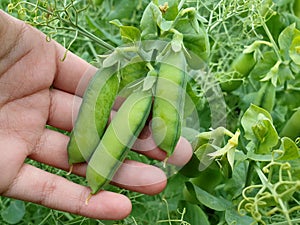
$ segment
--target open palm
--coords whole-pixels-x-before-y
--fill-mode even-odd
[[[131,203],[125,196],[107,191],[101,191],[91,199],[88,205],[83,204],[90,191],[89,188],[76,184],[62,177],[46,172],[23,162],[28,158],[68,171],[68,164],[66,147],[70,137],[63,134],[46,128],[46,124],[68,131],[72,129],[72,111],[74,107],[74,98],[81,98],[74,95],[79,82],[83,75],[90,77],[97,71],[92,66],[70,52],[65,61],[60,61],[66,49],[53,41],[47,42],[44,34],[27,25],[9,16],[0,10],[0,149],[0,195],[33,202],[57,209],[93,218],[106,219],[120,219],[126,217],[131,212]],[[126,161],[114,178],[115,184],[132,190],[148,194],[155,194],[163,190],[166,184],[166,178],[163,172],[155,167],[132,161]],[[185,164],[191,156],[191,147],[185,139],[181,139],[178,147],[182,151],[176,151],[171,161],[176,164]],[[147,154],[155,158],[162,159],[166,157],[157,148]],[[86,165],[82,164],[74,167],[74,173],[84,176]],[[126,179],[126,184],[122,186],[122,182]]]

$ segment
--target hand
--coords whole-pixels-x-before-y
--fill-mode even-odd
[[[25,163],[25,159],[29,158],[51,166],[65,170],[69,169],[66,149],[69,137],[61,133],[45,128],[46,124],[68,131],[72,130],[72,114],[74,98],[81,98],[74,95],[76,89],[83,75],[91,77],[97,69],[70,52],[69,52],[65,61],[60,61],[65,52],[64,48],[54,41],[47,42],[44,34],[7,14],[0,10],[0,93],[0,194],[9,197],[29,201],[52,208],[92,218],[103,219],[121,219],[127,216],[131,210],[131,204],[128,198],[120,194],[104,191],[99,192],[90,199],[89,204],[85,206],[85,201],[90,191],[88,187],[81,186],[57,175],[52,174]],[[166,176],[159,168],[137,162],[126,160],[112,180],[115,185],[146,194],[156,194],[162,191],[166,184]],[[169,162],[178,165],[183,165],[190,159],[192,152],[191,146],[185,139],[181,138],[174,154],[169,158]],[[151,151],[146,151],[145,155],[161,160],[165,159],[165,154],[155,146]],[[85,175],[86,163],[74,167],[73,172],[81,176]],[[146,139],[146,143],[151,144],[151,138]],[[147,137],[148,133],[144,131],[143,136]]]

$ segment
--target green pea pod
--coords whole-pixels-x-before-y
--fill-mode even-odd
[[[261,87],[259,91],[258,90],[257,95],[253,102],[253,104],[254,104],[261,107],[265,109],[269,112],[272,112],[273,109],[275,104],[276,96],[276,87],[270,82],[264,82]]]
[[[153,105],[153,116],[151,126],[155,143],[163,150],[170,156],[173,152],[181,134],[181,128],[183,117],[183,113],[185,97],[186,84],[187,82],[185,70],[186,62],[183,52],[169,52],[161,63],[155,88],[155,97]]]
[[[119,88],[119,82],[115,67],[111,67],[107,68],[103,68],[98,71],[91,80],[86,91],[85,91],[79,113],[73,129],[70,136],[70,140],[68,144],[68,160],[70,165],[77,163],[84,162],[88,160],[97,146],[106,128],[110,113]]]
[[[300,18],[300,0],[294,0],[293,9],[294,14],[298,17]]]
[[[221,83],[221,87],[223,91],[225,91],[230,92],[235,90],[239,87],[240,87],[243,82],[243,79],[248,76],[251,71],[254,67],[256,63],[255,56],[254,58],[254,53],[242,53],[233,61],[229,68],[228,72],[233,72],[233,79]]]
[[[88,184],[91,189],[91,194],[95,194],[110,181],[126,156],[128,151],[132,146],[145,125],[151,109],[152,95],[150,91],[137,91],[129,96],[122,105],[108,127],[101,140],[88,163],[86,177]]]
[[[292,139],[295,139],[300,136],[300,109],[296,110],[298,111],[295,111],[288,121],[287,121],[285,125],[280,133],[280,136],[283,137],[288,137]]]

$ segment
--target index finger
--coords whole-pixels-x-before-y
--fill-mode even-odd
[[[82,96],[87,86],[90,79],[96,72],[97,68],[93,66],[78,56],[71,52],[67,52],[66,58],[62,62],[62,58],[66,52],[66,49],[62,46],[56,42],[56,60],[57,70],[55,78],[53,82],[54,88],[80,96]]]

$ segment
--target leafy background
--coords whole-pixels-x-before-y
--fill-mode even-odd
[[[191,125],[184,134],[193,144],[195,153],[190,163],[179,172],[170,166],[165,169],[169,179],[167,188],[160,195],[150,196],[110,187],[114,191],[125,194],[132,200],[133,210],[130,216],[122,221],[106,221],[94,220],[71,214],[48,209],[31,203],[0,197],[0,224],[173,224],[205,224],[299,224],[300,197],[299,193],[300,167],[299,140],[300,130],[299,121],[300,91],[299,87],[300,71],[299,53],[300,39],[300,0],[213,0],[209,1],[193,0],[181,1],[169,0],[170,5],[177,3],[197,9],[197,18],[209,40],[210,52],[207,62],[207,71],[215,79],[210,85],[221,87],[226,113],[226,122],[225,127],[212,126],[211,112],[218,110],[210,105],[203,86],[207,80],[200,76],[191,78],[189,93],[200,119],[200,129],[195,131]],[[139,28],[140,21],[149,0],[99,0],[91,2],[82,0],[74,1],[5,1],[0,2],[1,8],[16,17],[26,21],[46,33],[49,39],[54,39],[87,61],[98,65],[99,55],[107,53],[107,48],[121,45],[123,40],[118,27],[109,22],[118,19],[122,24]],[[75,182],[85,184],[84,179],[27,159],[27,162],[43,169],[67,178]],[[130,154],[131,158],[150,163],[154,162],[140,155]],[[163,5],[164,1],[157,1],[156,3]],[[39,10],[33,10],[39,4]]]

